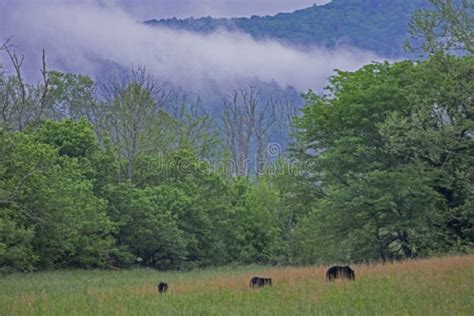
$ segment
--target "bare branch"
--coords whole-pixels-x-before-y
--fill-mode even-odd
[[[48,93],[49,87],[49,79],[47,70],[46,65],[46,60],[45,51],[43,48],[42,53],[42,66],[41,73],[43,80],[43,92],[40,101],[40,103],[42,110],[45,106],[45,101]]]

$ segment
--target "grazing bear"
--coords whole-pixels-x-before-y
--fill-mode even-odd
[[[267,285],[270,286],[272,286],[272,279],[270,278],[264,278],[256,277],[252,277],[249,283],[249,286],[252,288],[256,288],[263,287]]]
[[[157,287],[160,294],[161,294],[165,293],[168,289],[169,288],[167,283],[161,282],[160,282]]]
[[[355,280],[355,272],[348,266],[334,266],[330,268],[329,268],[326,273],[326,280],[329,281],[333,281],[338,278],[346,279],[351,280]]]

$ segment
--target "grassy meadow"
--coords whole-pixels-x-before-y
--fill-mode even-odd
[[[266,268],[262,267],[233,267],[187,272],[161,272],[143,269],[127,271],[68,271],[7,275],[0,278],[0,315],[161,315],[165,314],[188,315],[300,315],[304,314],[327,315],[474,315],[474,255],[374,265],[354,265],[356,282],[339,281],[327,284],[324,277],[327,267]],[[249,289],[248,282],[253,275],[273,277],[273,288]],[[167,281],[170,286],[169,293],[158,295],[156,285],[160,280]]]

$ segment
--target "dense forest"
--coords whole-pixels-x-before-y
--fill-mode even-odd
[[[197,18],[152,20],[146,22],[151,25],[162,26],[195,32],[208,33],[218,30],[238,31],[249,34],[256,39],[276,39],[288,44],[304,47],[321,46],[332,48],[338,45],[345,45],[375,52],[381,56],[390,57],[399,57],[407,54],[402,48],[408,29],[409,20],[414,11],[428,5],[428,0],[334,0],[327,4],[308,8],[289,13],[281,13],[274,16],[253,16],[249,18],[223,18],[217,19],[210,17]]]
[[[455,4],[432,0],[431,8],[414,15],[409,27],[411,38],[409,48],[427,54],[424,60],[369,64],[354,72],[336,71],[323,93],[306,92],[304,108],[298,112],[293,101],[274,97],[263,97],[259,88],[251,85],[231,91],[222,104],[220,114],[211,115],[184,91],[160,81],[142,68],[132,68],[113,79],[97,82],[86,76],[49,70],[44,52],[40,83],[27,83],[22,74],[22,57],[9,40],[0,46],[1,53],[9,56],[12,72],[0,71],[0,268],[2,272],[74,268],[108,268],[149,267],[175,270],[231,264],[258,264],[293,265],[338,262],[370,262],[422,257],[450,253],[472,253],[474,237],[474,90],[473,7],[469,0]],[[285,131],[291,126],[291,148],[285,151],[269,138],[270,131]]]

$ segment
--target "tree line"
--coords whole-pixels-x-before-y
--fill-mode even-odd
[[[159,269],[184,269],[232,264],[305,264],[396,260],[450,253],[472,253],[474,236],[474,123],[473,119],[474,63],[472,42],[472,9],[467,1],[448,5],[432,0],[433,10],[417,12],[411,25],[411,48],[421,47],[429,56],[421,60],[369,64],[354,72],[337,71],[322,94],[308,91],[304,96],[305,104],[298,115],[294,100],[264,96],[256,86],[235,89],[223,100],[221,116],[211,116],[200,104],[200,100],[155,78],[142,69],[130,69],[108,82],[96,82],[86,76],[48,70],[44,51],[40,82],[31,84],[22,75],[23,60],[8,40],[0,49],[10,60],[13,72],[0,71],[0,268],[2,272],[73,268],[112,268],[151,267]],[[284,153],[275,157],[270,150],[271,133],[286,131],[291,124],[292,146]],[[434,19],[444,26],[441,30],[428,28]],[[251,171],[248,164],[255,157]]]

